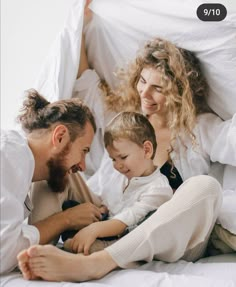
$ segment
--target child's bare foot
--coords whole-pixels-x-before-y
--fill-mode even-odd
[[[63,251],[53,246],[49,245],[38,245],[30,247],[27,251],[29,258],[29,265],[30,271],[37,276],[45,280],[52,281],[67,281],[78,282],[101,278],[103,276],[118,266],[116,264],[112,259],[109,254],[105,251],[97,252],[91,255],[87,256],[80,254],[74,254]],[[28,275],[26,279],[31,279]]]

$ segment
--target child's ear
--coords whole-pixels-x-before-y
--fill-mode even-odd
[[[146,141],[143,143],[143,147],[145,154],[145,158],[150,159],[151,159],[151,158],[153,154],[153,145],[150,141]]]

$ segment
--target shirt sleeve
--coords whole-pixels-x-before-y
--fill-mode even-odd
[[[127,225],[128,226],[130,226],[138,224],[149,212],[154,210],[160,207],[160,206],[171,198],[173,194],[172,188],[167,186],[165,187],[158,187],[152,186],[150,189],[141,195],[137,202],[135,202],[132,206],[124,208],[121,212],[114,216],[113,219],[117,219],[121,221]]]
[[[236,113],[231,119],[223,122],[220,118],[213,114],[206,114],[199,117],[198,122],[199,141],[203,150],[210,158],[211,162],[219,162],[223,164],[228,164],[236,167]]]
[[[1,274],[3,273],[12,271],[17,265],[17,254],[22,250],[34,244],[39,243],[39,232],[37,228],[24,222],[24,208],[17,198],[12,196],[10,193],[5,190],[2,190],[3,195],[1,198],[0,206],[1,212],[1,230],[0,234],[1,246],[1,253],[0,258],[1,262],[0,266]]]
[[[40,234],[37,228],[33,226],[29,225],[25,222],[24,203],[32,176],[33,164],[28,164],[28,160],[29,156],[27,152],[17,150],[14,153],[14,146],[12,146],[11,150],[7,149],[1,150],[1,173],[2,177],[1,184],[1,198],[0,205],[1,221],[0,240],[1,244],[0,261],[0,273],[9,272],[15,268],[17,264],[17,254],[22,250],[29,247],[31,245],[39,243]]]

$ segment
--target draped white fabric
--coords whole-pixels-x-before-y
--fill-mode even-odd
[[[210,85],[210,93],[209,104],[216,113],[224,119],[230,118],[236,112],[236,87],[235,83],[236,67],[236,4],[230,0],[221,0],[227,9],[227,15],[224,21],[218,22],[204,22],[198,19],[196,13],[198,6],[207,1],[159,0],[93,0],[90,6],[94,13],[93,19],[86,28],[86,43],[88,51],[88,56],[91,67],[95,68],[100,77],[105,78],[112,87],[117,83],[113,73],[117,67],[123,67],[129,60],[134,58],[138,49],[143,46],[146,40],[156,37],[162,37],[172,41],[182,47],[194,51],[201,61],[203,69]],[[79,61],[82,28],[83,22],[83,9],[85,0],[75,0],[63,30],[58,37],[45,63],[35,86],[50,100],[70,97],[77,72]]]

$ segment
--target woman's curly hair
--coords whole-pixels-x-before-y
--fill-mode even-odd
[[[105,101],[109,109],[117,111],[140,111],[140,97],[137,90],[137,84],[139,80],[142,69],[146,67],[156,69],[160,72],[162,85],[162,94],[167,98],[165,103],[167,112],[168,126],[172,133],[172,138],[181,131],[187,132],[193,140],[195,137],[192,131],[196,122],[196,115],[211,111],[206,101],[208,94],[208,86],[205,78],[201,70],[200,64],[194,53],[178,47],[169,41],[159,38],[155,38],[154,40],[147,42],[143,49],[139,53],[135,61],[129,64],[128,68],[118,71],[118,77],[120,80],[120,85],[115,91],[111,91],[108,87],[102,85],[106,92]]]

